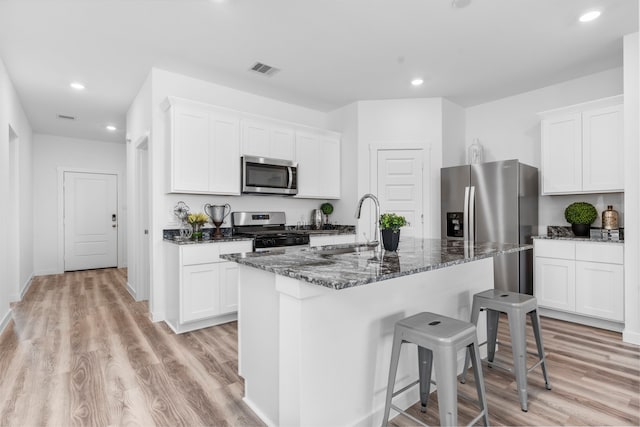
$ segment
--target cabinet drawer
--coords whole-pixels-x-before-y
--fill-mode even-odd
[[[575,259],[575,243],[570,241],[545,240],[537,239],[534,242],[534,256],[541,257],[567,259]]]
[[[231,254],[248,252],[252,252],[253,248],[253,244],[251,240],[246,240],[248,241],[243,241],[220,243],[216,245],[219,246],[219,255],[227,254]]]
[[[219,251],[218,244],[196,244],[192,245],[189,245],[182,247],[182,265],[190,265],[207,263],[218,262],[219,260]]]
[[[575,249],[576,260],[617,264],[623,264],[623,253],[624,249],[622,244],[604,243],[576,243],[576,251]]]

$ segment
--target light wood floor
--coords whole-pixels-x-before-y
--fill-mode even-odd
[[[233,323],[176,336],[163,324],[149,322],[146,304],[134,302],[125,289],[126,270],[106,269],[35,278],[23,301],[14,305],[14,320],[0,337],[0,426],[91,425],[172,426],[177,425],[244,426],[263,425],[242,401],[243,383],[237,372],[237,325]],[[553,391],[546,391],[539,369],[529,375],[529,413],[521,413],[512,376],[494,369],[484,369],[491,425],[640,425],[640,347],[623,344],[619,334],[543,318],[542,325]],[[426,415],[420,414],[417,405],[412,408],[413,415],[437,426],[437,398],[434,394]],[[473,419],[474,406],[460,399],[460,423]],[[469,375],[467,384],[459,386],[467,395],[474,396],[473,377]],[[397,416],[390,424],[396,426],[414,425],[408,418]],[[508,334],[501,321],[500,340],[508,342]]]

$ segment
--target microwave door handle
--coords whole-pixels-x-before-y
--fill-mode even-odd
[[[290,189],[292,188],[293,180],[293,171],[292,167],[287,167],[288,171],[288,183],[287,188]]]

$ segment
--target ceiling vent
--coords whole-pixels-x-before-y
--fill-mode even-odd
[[[250,70],[263,75],[270,76],[271,76],[281,70],[274,67],[258,62],[256,62],[250,69]]]
[[[59,119],[70,120],[76,120],[76,117],[62,114],[58,114],[57,116]]]

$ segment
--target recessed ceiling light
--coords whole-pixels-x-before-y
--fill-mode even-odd
[[[423,84],[424,82],[424,80],[420,78],[416,78],[411,81],[411,84],[414,86],[419,86]]]
[[[107,125],[106,128],[109,131],[115,131],[118,129],[115,126],[111,125]]]
[[[601,15],[601,11],[593,10],[595,11],[591,11],[587,12],[580,16],[579,21],[582,22],[588,22],[592,21],[596,19]]]
[[[76,90],[84,90],[85,88],[85,87],[82,83],[78,82],[72,82],[70,85],[70,87]]]

